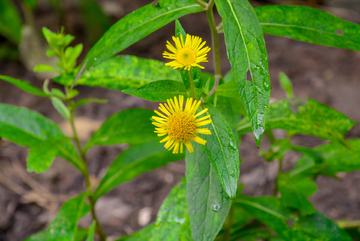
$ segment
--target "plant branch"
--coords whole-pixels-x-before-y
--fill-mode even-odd
[[[80,141],[78,137],[74,121],[74,111],[72,108],[70,111],[70,121],[73,132],[73,139],[74,139],[84,165],[84,174],[86,181],[87,191],[89,203],[90,205],[92,218],[96,221],[96,230],[100,237],[100,241],[106,241],[106,235],[98,220],[96,216],[95,209],[95,202],[93,199],[93,195],[92,190],[87,162],[87,161],[84,149],[81,146]]]
[[[215,78],[214,88],[210,91],[210,95],[215,92],[215,89],[219,83],[220,78],[222,77],[221,68],[220,57],[219,36],[216,26],[213,11],[214,1],[210,0],[208,7],[206,11],[207,17],[208,19],[211,32],[212,44],[214,62]]]
[[[200,0],[193,0],[196,2],[201,6],[206,9],[208,5],[202,1]]]
[[[196,100],[195,91],[194,83],[193,79],[192,70],[190,67],[189,74],[190,83],[191,87],[191,91],[193,99]]]

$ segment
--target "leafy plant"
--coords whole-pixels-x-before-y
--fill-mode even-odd
[[[92,240],[96,232],[101,240],[106,240],[106,235],[95,213],[94,206],[98,199],[115,187],[141,174],[178,160],[185,159],[187,168],[185,178],[174,187],[161,207],[155,224],[151,224],[132,236],[123,236],[119,240],[285,240],[351,240],[359,235],[359,226],[338,225],[316,210],[307,198],[318,190],[314,181],[319,175],[336,177],[337,172],[350,172],[360,169],[360,139],[346,140],[345,135],[356,123],[341,113],[312,99],[295,97],[292,90],[292,84],[285,74],[280,74],[281,84],[287,94],[286,99],[269,104],[271,90],[267,54],[263,33],[289,37],[293,39],[334,47],[339,47],[358,51],[360,26],[343,20],[321,10],[308,7],[275,5],[253,8],[247,0],[211,0],[207,3],[200,0],[160,0],[140,8],[121,19],[106,32],[87,54],[82,63],[76,67],[76,61],[82,51],[82,45],[69,46],[74,37],[65,34],[63,29],[57,34],[43,27],[43,33],[50,47],[46,55],[58,57],[57,69],[46,65],[35,66],[35,71],[55,72],[59,75],[51,80],[63,85],[64,89],[48,89],[49,81],[45,81],[42,90],[32,86],[27,82],[7,76],[0,76],[4,80],[31,94],[38,95],[51,100],[55,109],[71,124],[74,136],[65,136],[55,123],[34,111],[0,103],[0,137],[30,148],[27,163],[28,171],[43,172],[50,167],[55,156],[59,156],[70,162],[86,177],[86,191],[63,204],[56,219],[45,230],[31,236],[26,240],[84,240]],[[77,107],[92,102],[103,103],[107,100],[91,99],[72,100],[79,92],[75,89],[77,85],[98,86],[119,91],[151,101],[168,102],[159,106],[161,112],[143,109],[132,109],[121,111],[108,118],[83,147],[80,143],[74,123],[74,111]],[[275,185],[274,196],[251,197],[242,195],[242,186],[238,187],[240,168],[239,146],[241,134],[253,132],[257,147],[261,142],[263,134],[267,135],[272,145],[269,150],[259,152],[267,162],[278,160],[280,166]],[[172,61],[165,64],[155,60],[123,55],[112,56],[172,21],[176,21],[174,45],[169,42],[163,55]],[[130,147],[119,155],[110,166],[98,186],[92,186],[87,165],[87,151],[95,145],[111,145],[129,142]],[[187,34],[177,19],[185,15],[203,11],[207,14],[212,36],[211,48],[213,52],[214,74],[203,72],[201,63],[207,61],[207,54],[210,48],[203,43],[201,38]],[[330,142],[314,149],[293,144],[291,137],[295,134],[313,135]],[[224,76],[220,67],[219,39],[223,32],[228,56],[232,70]],[[289,149],[302,154],[295,167],[283,174],[281,166],[284,155]],[[93,224],[87,229],[78,229],[76,222],[88,212],[93,216]],[[0,30],[15,42],[19,40],[19,35],[0,25]],[[283,129],[287,131],[287,138],[276,140],[271,129]],[[222,19],[217,26],[213,14],[215,5]],[[247,80],[248,71],[252,81]]]

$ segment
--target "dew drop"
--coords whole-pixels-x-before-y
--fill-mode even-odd
[[[97,59],[95,56],[94,60],[96,61]]]
[[[170,10],[170,7],[166,8],[169,10]]]
[[[216,203],[212,205],[212,211],[217,212],[221,209],[221,206],[217,203],[219,202],[214,202]]]

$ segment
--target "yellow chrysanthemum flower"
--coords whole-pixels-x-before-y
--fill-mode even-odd
[[[162,143],[166,142],[164,146],[166,149],[170,150],[174,149],[173,153],[183,153],[183,145],[184,143],[190,153],[194,151],[193,147],[190,141],[190,139],[200,144],[205,145],[206,141],[196,135],[197,133],[210,135],[211,133],[208,128],[198,128],[211,123],[210,115],[205,116],[198,119],[196,118],[203,114],[209,109],[206,108],[196,114],[197,111],[202,101],[194,101],[193,98],[188,98],[183,109],[184,101],[184,96],[180,95],[178,100],[175,96],[173,100],[168,98],[167,103],[160,104],[159,109],[163,114],[156,110],[154,111],[158,116],[151,117],[156,121],[151,123],[156,126],[155,132],[159,136],[168,136],[159,142]]]
[[[200,66],[199,63],[204,62],[208,62],[207,57],[207,53],[211,50],[207,46],[203,48],[207,41],[202,42],[202,38],[196,36],[192,36],[187,34],[186,39],[184,44],[183,36],[177,37],[172,38],[175,44],[175,48],[168,40],[166,46],[172,53],[165,51],[164,50],[163,57],[168,59],[172,59],[174,60],[164,65],[169,66],[175,69],[184,68],[189,71],[191,67],[198,67],[204,69],[204,67]]]

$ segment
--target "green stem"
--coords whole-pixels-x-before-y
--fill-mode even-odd
[[[279,160],[278,173],[275,181],[275,185],[274,189],[273,196],[276,196],[278,192],[278,178],[280,173],[281,175],[282,171],[282,167],[283,159],[283,155]],[[276,143],[276,140],[273,134],[272,130],[265,130],[265,134],[268,138],[270,142],[272,145]]]
[[[75,141],[80,155],[84,165],[84,174],[86,182],[87,190],[88,197],[91,210],[92,219],[96,221],[96,230],[100,237],[100,241],[106,241],[106,235],[97,218],[95,212],[95,202],[92,197],[93,197],[92,189],[91,185],[89,172],[87,164],[87,161],[84,149],[81,147],[80,140],[79,140],[75,126],[74,119],[74,110],[70,108],[70,121],[74,136],[72,137]]]
[[[213,53],[214,61],[215,81],[214,87],[212,91],[211,90],[212,94],[219,83],[220,78],[222,77],[221,68],[220,57],[219,36],[216,26],[213,11],[214,1],[210,0],[206,12],[211,32],[212,44]]]
[[[196,2],[201,6],[206,9],[207,8],[207,4],[200,0],[193,0]]]
[[[191,87],[191,91],[193,99],[196,100],[195,91],[194,83],[193,79],[192,70],[190,67],[189,74],[190,83]]]
[[[229,213],[228,218],[227,222],[228,221],[225,228],[225,241],[230,241],[231,235],[231,229],[234,223],[233,222],[234,205],[231,205],[231,207]]]

